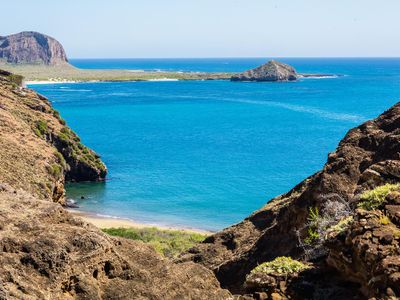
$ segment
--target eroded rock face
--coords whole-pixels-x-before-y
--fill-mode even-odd
[[[2,60],[8,63],[21,64],[38,64],[55,65],[64,64],[68,62],[66,54],[61,44],[53,38],[37,32],[22,32],[16,34],[0,37],[0,61]]]
[[[296,232],[308,222],[310,208],[321,208],[327,200],[333,197],[339,198],[355,207],[360,193],[386,183],[400,183],[400,102],[377,118],[349,131],[336,150],[328,156],[328,160],[323,169],[302,182],[287,193],[273,199],[264,207],[257,211],[240,223],[213,235],[181,257],[181,261],[190,260],[197,262],[213,270],[223,286],[233,291],[244,293],[245,276],[260,263],[270,261],[279,256],[288,256],[298,259],[304,259],[304,251],[299,245],[299,239]],[[359,263],[353,276],[345,272],[346,268],[336,267],[331,263],[334,274],[325,280],[332,281],[337,278],[359,284],[364,295],[373,295],[378,296],[386,292],[381,289],[390,282],[395,283],[398,277],[399,265],[394,263],[398,256],[398,241],[388,235],[371,237],[371,242],[362,242],[364,234],[371,230],[358,226],[348,234],[351,241],[341,244],[335,252],[345,253],[357,250],[361,257],[370,256],[365,262]],[[364,268],[374,268],[380,265],[390,266],[392,271],[383,279],[386,283],[380,285],[378,290],[372,285],[366,285],[371,280],[377,280],[374,274],[383,275],[370,270],[366,273]],[[394,225],[398,229],[399,210],[393,202],[380,211],[388,215]],[[391,258],[386,250],[365,252],[365,245],[369,245],[375,249],[391,249],[395,258]],[[395,288],[391,288],[386,296],[393,292],[400,296]],[[320,270],[324,270],[325,262],[321,262]],[[382,246],[390,241],[391,247]],[[357,221],[359,216],[354,212],[354,216]],[[375,262],[370,265],[366,261]]]
[[[0,168],[0,182],[9,184],[16,188],[21,188],[40,198],[64,203],[64,179],[71,181],[99,181],[105,178],[107,170],[97,154],[82,144],[79,138],[65,123],[47,99],[31,90],[20,87],[14,80],[16,76],[4,71],[0,76]]]
[[[151,247],[141,242],[110,237],[91,225],[73,217],[58,204],[37,199],[21,190],[16,190],[3,184],[0,190],[0,299],[7,299],[161,299],[231,299],[228,291],[220,289],[219,283],[211,271],[199,265],[192,263],[176,264],[163,258]]]
[[[355,221],[351,227],[343,238],[332,239],[329,244],[330,251],[327,260],[328,264],[341,272],[345,276],[355,282],[359,283],[365,296],[370,297],[392,297],[400,295],[400,232],[399,225],[396,214],[392,215],[389,211],[400,211],[400,204],[396,203],[390,203],[390,199],[383,210],[367,211],[360,209],[356,210]]]
[[[286,64],[272,60],[267,63],[258,67],[233,76],[231,77],[231,81],[292,81],[297,80],[299,76],[294,68]]]

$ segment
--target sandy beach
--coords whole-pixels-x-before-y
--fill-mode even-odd
[[[132,220],[116,218],[96,215],[83,212],[71,209],[67,210],[75,216],[79,217],[88,222],[94,225],[99,228],[150,228],[155,227],[161,230],[175,230],[184,231],[189,233],[212,234],[213,232],[205,230],[198,229],[192,228],[181,228],[148,224],[139,223]]]

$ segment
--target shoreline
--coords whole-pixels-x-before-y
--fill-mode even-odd
[[[25,78],[25,84],[42,84],[65,83],[88,82],[113,82],[136,81],[165,81],[188,80],[207,80],[230,79],[233,73],[227,72],[196,72],[150,71],[134,70],[112,69],[80,69],[68,64],[50,66],[48,65],[20,65],[0,63],[0,68],[15,74],[19,74]]]
[[[188,80],[203,80],[201,79],[186,79],[164,78],[155,78],[153,79],[148,79],[116,80],[34,80],[26,81],[22,84],[26,86],[31,85],[37,85],[58,84],[66,84],[87,83],[91,83],[112,82],[141,82],[145,81],[148,82],[172,82]]]
[[[115,217],[107,216],[100,216],[96,214],[92,213],[85,212],[74,209],[66,208],[66,210],[74,216],[78,217],[100,229],[117,228],[133,228],[137,229],[152,228],[156,228],[160,230],[175,231],[181,231],[189,233],[195,233],[207,235],[210,235],[216,232],[211,231],[193,228],[179,227],[168,226],[162,225],[141,223],[133,220],[119,218]]]

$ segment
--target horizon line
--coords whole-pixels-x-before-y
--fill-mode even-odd
[[[400,56],[226,56],[222,56],[218,57],[218,56],[213,57],[208,57],[74,57],[68,58],[68,60],[73,59],[71,60],[78,59],[275,59],[273,58],[282,59],[400,59]]]

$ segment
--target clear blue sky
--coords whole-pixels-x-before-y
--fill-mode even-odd
[[[69,0],[17,0],[1,2],[0,35],[5,35],[25,30],[33,30],[48,34],[58,39],[64,46],[70,58],[141,57],[277,57],[382,56],[400,56],[400,0],[228,0]]]

